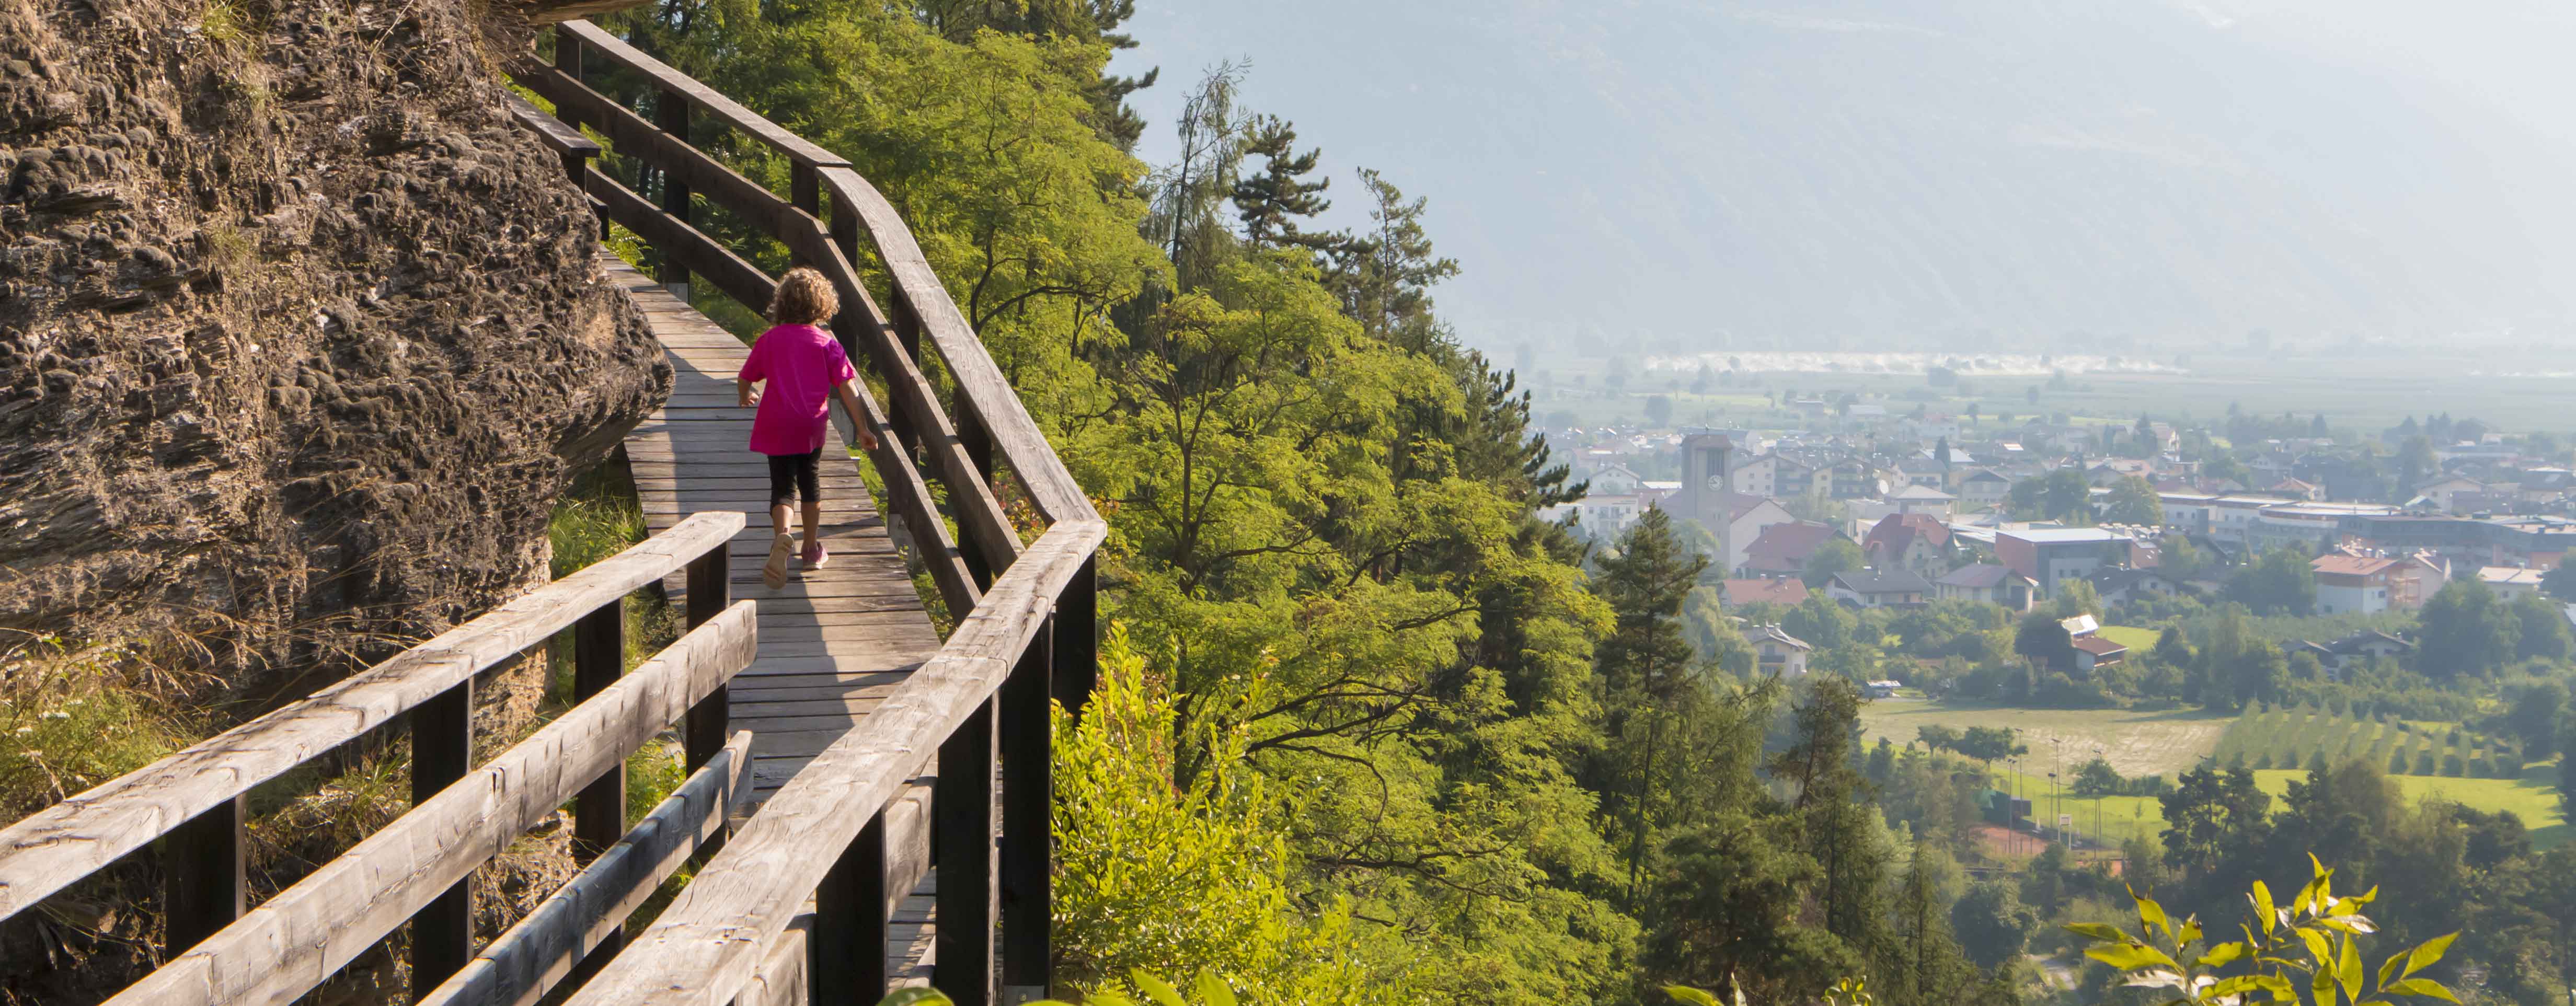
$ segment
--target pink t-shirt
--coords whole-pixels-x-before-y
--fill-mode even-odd
[[[750,450],[767,455],[806,455],[824,446],[833,391],[842,382],[856,378],[856,373],[836,339],[818,327],[807,325],[779,325],[764,332],[756,340],[738,377],[745,382],[767,382],[761,393],[748,444]]]

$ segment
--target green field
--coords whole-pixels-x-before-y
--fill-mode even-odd
[[[1884,736],[1899,747],[1916,739],[1919,726],[1938,725],[1961,729],[1973,726],[2001,726],[2017,728],[2030,751],[2024,769],[2061,753],[2070,769],[2099,753],[2125,776],[2171,775],[2191,767],[2210,754],[2234,718],[2226,714],[2194,710],[2070,710],[2014,708],[1950,702],[1880,701],[1863,706],[1860,717],[1866,744]]]
[[[2098,635],[2128,648],[2134,653],[2143,653],[2153,648],[2160,641],[2160,632],[2154,629],[2126,626],[2103,626],[2098,631]]]
[[[2466,779],[2411,776],[2393,777],[2410,802],[2439,797],[2482,812],[2511,811],[2529,828],[2535,848],[2548,849],[2568,840],[2572,832],[2563,818],[2555,785],[2555,762],[2530,765],[2518,779]],[[2079,797],[2065,794],[2050,783],[2044,766],[2036,773],[2022,772],[2020,795],[2033,801],[2033,818],[2053,821],[2052,813],[2076,814],[2075,828],[2083,835],[2095,835],[2098,808],[2099,832],[2115,845],[2138,833],[2156,837],[2164,828],[2161,801],[2151,797]],[[2260,770],[2255,773],[2258,787],[2275,797],[2275,811],[2293,779],[2304,779],[2306,772],[2294,770]],[[2009,787],[2013,781],[2009,772],[1998,772],[1997,785]]]
[[[2391,775],[2509,780],[2523,774],[2523,759],[2517,745],[2509,739],[2475,734],[2458,728],[2456,724],[2401,721],[2391,717],[2352,717],[2304,705],[2279,709],[2251,708],[2227,730],[2210,754],[2222,765],[2244,764],[2255,769],[2303,769],[2322,757],[2327,763],[2357,758],[2374,762]]]

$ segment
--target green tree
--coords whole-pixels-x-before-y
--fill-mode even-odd
[[[2282,614],[2302,616],[2314,613],[2316,596],[2316,580],[2309,556],[2294,547],[2282,546],[2265,552],[2256,560],[2237,570],[2229,579],[2226,589],[2226,599],[2245,605],[2256,615]]]
[[[2526,594],[2515,601],[2512,608],[2518,630],[2515,653],[2523,659],[2539,658],[2561,663],[2576,654],[2576,637],[2572,637],[2564,606],[2534,594]]]
[[[2025,615],[2017,624],[2013,652],[2043,668],[2069,671],[2073,667],[2075,651],[2068,631],[2053,611],[2038,611]]]
[[[2522,632],[2518,617],[2511,606],[2501,603],[2484,584],[2471,580],[2455,580],[2436,591],[2419,612],[2420,637],[2417,660],[2421,670],[2430,677],[2447,680],[2465,675],[2485,675],[2513,661],[2518,649]]]
[[[1659,508],[1648,508],[1622,537],[1616,554],[1603,559],[1594,588],[1615,614],[1615,627],[1596,652],[1610,765],[1604,776],[1625,778],[1605,795],[1605,810],[1625,818],[1625,852],[1630,902],[1643,900],[1647,852],[1655,834],[1666,825],[1675,764],[1671,756],[1676,719],[1699,709],[1710,692],[1695,653],[1683,634],[1680,611],[1708,560],[1688,553],[1673,536],[1670,518]]]
[[[2123,789],[2125,781],[2118,772],[2106,759],[2095,757],[2079,768],[2069,789],[2074,795],[2089,797],[2116,795]]]
[[[2040,912],[2021,902],[2016,886],[2008,880],[1994,879],[1976,881],[1952,908],[1951,923],[1968,958],[1982,968],[1993,969],[2018,959],[2043,922]]]
[[[1837,574],[1862,569],[1866,562],[1859,546],[1847,538],[1837,535],[1829,538],[1815,548],[1806,563],[1801,577],[1810,589],[1821,588]]]
[[[2562,563],[2544,572],[2541,584],[2543,593],[2563,601],[2576,602],[2576,563]]]
[[[2160,496],[2145,479],[2135,476],[2127,476],[2112,485],[2110,495],[2103,509],[2102,518],[2105,522],[2155,527],[2163,525],[2164,517]]]
[[[1262,171],[1237,179],[1230,194],[1247,243],[1256,249],[1285,245],[1322,249],[1340,238],[1336,235],[1316,235],[1303,232],[1298,221],[1321,214],[1331,206],[1322,194],[1330,186],[1330,178],[1307,180],[1320,160],[1320,150],[1295,151],[1296,131],[1289,122],[1272,116],[1256,116],[1249,124],[1244,142],[1245,154],[1262,158]]]

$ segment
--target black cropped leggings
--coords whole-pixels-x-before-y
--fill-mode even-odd
[[[819,477],[819,461],[822,451],[818,447],[814,452],[798,455],[766,455],[770,480],[770,498],[772,506],[783,506],[798,498],[808,504],[820,502]]]

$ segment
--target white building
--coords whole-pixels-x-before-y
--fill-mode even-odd
[[[1765,625],[1748,628],[1742,634],[1754,648],[1757,656],[1757,673],[1796,676],[1807,673],[1809,652],[1813,649],[1811,644],[1787,634],[1777,625]]]

